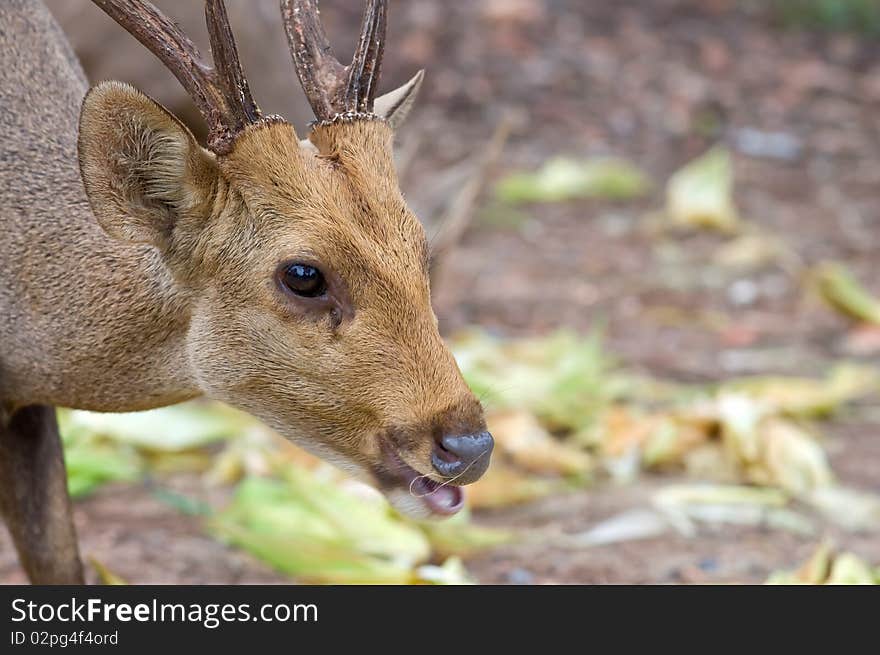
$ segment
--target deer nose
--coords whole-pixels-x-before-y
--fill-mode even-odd
[[[463,435],[448,435],[444,436],[436,442],[432,455],[432,465],[438,473],[458,485],[468,484],[479,479],[486,470],[489,464],[494,442],[492,435],[486,430],[478,433]]]

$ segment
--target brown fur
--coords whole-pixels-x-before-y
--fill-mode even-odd
[[[204,394],[247,410],[286,436],[347,469],[383,485],[383,449],[390,447],[411,467],[431,476],[430,452],[438,434],[484,430],[482,413],[438,333],[429,295],[426,236],[399,192],[392,156],[392,130],[384,120],[360,120],[317,127],[309,136],[314,147],[303,147],[293,127],[278,120],[252,125],[238,137],[231,152],[219,158],[199,146],[186,128],[162,107],[127,85],[111,82],[94,87],[79,107],[87,86],[65,40],[43,6],[33,0],[5,0],[0,7],[0,104],[5,110],[0,126],[0,251],[4,260],[0,301],[0,431],[28,406],[65,406],[104,411],[129,411],[162,406]],[[276,273],[281,262],[304,261],[316,264],[328,277],[329,296],[320,302],[306,301],[282,290]],[[69,561],[73,528],[49,546]],[[401,490],[385,486],[393,503],[412,509]],[[13,523],[20,514],[7,504],[6,515]],[[3,479],[0,490],[8,499],[10,484]]]

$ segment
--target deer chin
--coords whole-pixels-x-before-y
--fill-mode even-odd
[[[451,516],[461,510],[464,504],[464,493],[461,487],[435,480],[427,474],[423,474],[404,462],[400,455],[388,449],[384,454],[381,470],[375,472],[380,489],[398,511],[413,518],[438,518]]]
[[[325,445],[306,438],[305,434],[288,430],[278,429],[283,435],[312,454],[336,466],[359,480],[373,484],[383,493],[393,507],[403,514],[413,519],[442,518],[456,514],[464,506],[464,492],[461,487],[434,479],[434,474],[423,474],[405,462],[401,456],[386,442],[382,443],[380,461],[372,463],[356,460]],[[272,420],[266,420],[267,424],[273,425]]]

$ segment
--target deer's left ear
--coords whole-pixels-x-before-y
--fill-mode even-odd
[[[413,78],[399,88],[377,98],[374,103],[374,113],[387,121],[390,126],[394,129],[401,125],[409,113],[413,105],[424,78],[424,71],[420,70]]]

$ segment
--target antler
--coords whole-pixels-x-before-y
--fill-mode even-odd
[[[310,105],[319,121],[332,120],[341,114],[368,114],[372,112],[380,75],[386,30],[387,0],[368,0],[362,22],[360,38],[351,65],[344,66],[335,58],[320,21],[316,0],[280,0],[283,22],[295,68]]]
[[[254,101],[243,73],[223,0],[205,0],[205,12],[214,66],[204,63],[197,48],[178,26],[166,17],[152,3],[141,0],[91,0],[164,63],[190,95],[209,127],[208,147],[217,154],[229,153],[236,135],[248,125],[261,120],[262,113]]]

